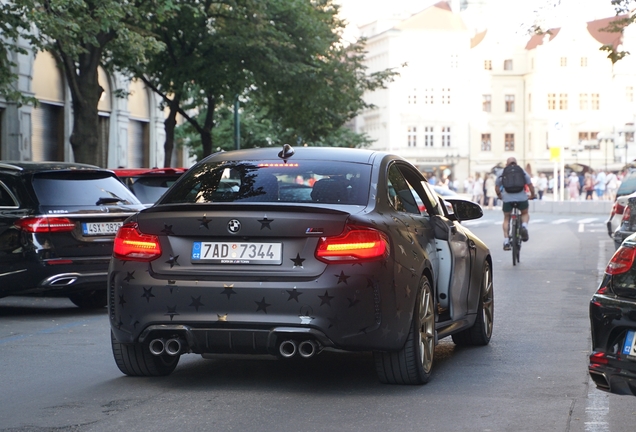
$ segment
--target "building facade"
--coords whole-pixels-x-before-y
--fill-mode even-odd
[[[471,10],[469,1],[462,3],[463,11],[452,9],[450,2],[441,2],[405,19],[373,22],[360,28],[361,34],[367,38],[367,64],[370,72],[390,68],[400,71],[400,77],[383,90],[367,95],[366,100],[375,106],[356,118],[355,129],[368,134],[374,141],[373,148],[397,152],[414,163],[421,171],[441,175],[450,172],[460,182],[476,173],[489,172],[512,155],[533,173],[553,171],[555,150],[550,148],[558,147],[566,165],[584,165],[596,170],[617,170],[636,158],[634,140],[636,68],[636,57],[628,56],[613,65],[600,46],[611,45],[634,53],[634,30],[628,28],[624,35],[602,31],[612,18],[586,22],[574,22],[528,38],[521,43],[495,26],[482,30],[467,25],[463,18]]]

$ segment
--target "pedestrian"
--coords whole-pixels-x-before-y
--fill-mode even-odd
[[[590,172],[586,172],[584,176],[583,190],[585,193],[585,200],[593,200],[594,188],[594,180],[592,175]]]
[[[473,186],[472,201],[481,205],[483,205],[483,196],[484,182],[479,173],[476,173],[475,178],[474,184]]]
[[[606,175],[604,171],[600,170],[597,174],[595,178],[595,189],[596,195],[599,200],[604,200],[605,198],[606,182]]]
[[[617,175],[613,172],[609,172],[606,177],[606,192],[608,200],[613,201],[616,199],[616,193],[618,189],[619,185],[619,181]]]
[[[573,201],[578,200],[580,195],[580,188],[579,181],[578,177],[575,172],[571,172],[570,176],[569,176],[567,184],[569,193],[570,200]]]
[[[538,180],[538,185],[537,185],[539,200],[543,200],[543,196],[546,191],[548,187],[548,180],[545,174],[546,173],[541,173]]]
[[[496,197],[496,179],[494,174],[488,174],[485,183],[485,185],[487,202],[489,210],[492,210],[494,205],[494,201]]]

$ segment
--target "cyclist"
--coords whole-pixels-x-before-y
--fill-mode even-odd
[[[521,213],[521,219],[522,225],[520,231],[522,241],[527,241],[529,238],[528,232],[529,212],[529,204],[528,199],[535,199],[535,190],[531,182],[531,179],[527,172],[517,165],[516,158],[512,157],[507,159],[506,166],[500,175],[496,178],[496,192],[499,199],[502,200],[502,209],[504,214],[504,218],[502,226],[504,235],[504,250],[510,250],[511,246],[509,242],[509,226],[513,204],[517,202],[517,206]],[[530,194],[529,198],[526,191],[526,187]]]

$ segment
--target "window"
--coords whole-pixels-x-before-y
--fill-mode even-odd
[[[560,66],[562,67],[566,67],[567,65],[567,57],[561,57],[560,60]]]
[[[0,181],[0,207],[9,208],[17,208],[18,205],[12,194],[6,186]]]
[[[633,102],[634,100],[634,90],[633,86],[627,86],[626,89],[626,101],[629,102]]]
[[[416,200],[413,194],[412,188],[406,180],[403,175],[394,163],[389,169],[388,174],[388,183],[389,203],[396,211],[417,214],[421,214]]]
[[[481,151],[491,151],[491,135],[492,134],[489,133],[485,134],[481,134]]]
[[[589,138],[589,133],[587,132],[579,132],[578,137],[579,135],[579,144],[582,141],[588,140]]]
[[[581,93],[579,96],[579,100],[580,110],[587,110],[588,108],[588,94],[586,93]]]
[[[598,136],[598,132],[579,132],[578,134],[579,140],[579,144],[583,144],[585,149],[589,150],[590,149],[599,149],[600,145],[597,140]]]
[[[505,95],[505,112],[515,112],[515,96],[513,95]]]
[[[450,147],[451,145],[451,130],[450,126],[443,126],[442,129],[442,147]]]
[[[548,93],[547,97],[548,103],[548,110],[555,110],[556,108],[556,94],[554,93]]]
[[[504,70],[508,71],[512,71],[513,69],[513,61],[510,59],[508,59],[504,61]]]
[[[568,95],[563,93],[562,92],[559,96],[559,110],[567,110],[568,108]]]
[[[485,112],[491,112],[491,95],[489,94],[485,94],[487,95],[482,95],[482,110]]]
[[[451,54],[450,57],[450,67],[451,69],[455,69],[459,67],[459,55],[455,54]]]
[[[580,62],[581,67],[587,67],[588,63],[588,61],[587,57],[581,57]]]
[[[417,139],[416,128],[415,126],[409,126],[407,132],[407,141],[408,147],[416,147],[417,143]]]
[[[434,143],[433,127],[431,126],[426,126],[424,132],[424,145],[427,147],[433,147]]]
[[[600,97],[598,93],[592,93],[591,96],[591,109],[594,110],[599,110],[600,108]]]
[[[484,60],[484,69],[487,70],[492,70],[492,61],[490,60]]]
[[[632,131],[628,131],[626,132],[625,133],[625,141],[628,142],[634,142],[634,132]]]
[[[507,151],[514,151],[515,149],[514,134],[512,133],[506,133],[505,136],[505,143],[504,150]]]
[[[417,94],[416,89],[412,89],[414,90],[407,96],[407,102],[409,105],[413,105],[417,104]]]
[[[425,88],[424,91],[424,103],[427,104],[433,104],[434,100],[433,97],[433,93],[434,89],[432,88]]]
[[[451,93],[450,95],[451,89],[449,88],[442,88],[442,104],[447,104],[448,106],[451,102]]]

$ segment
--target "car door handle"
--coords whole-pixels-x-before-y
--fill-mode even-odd
[[[474,241],[473,240],[469,240],[468,245],[469,248],[472,249],[476,249],[476,245]]]

